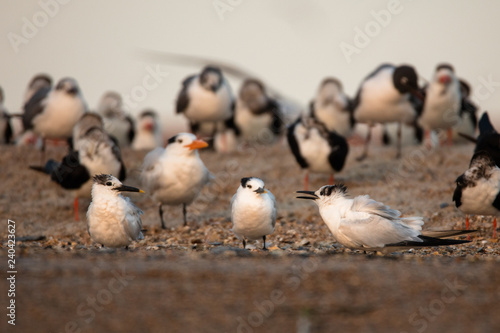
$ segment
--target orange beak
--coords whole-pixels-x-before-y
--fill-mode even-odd
[[[208,143],[202,140],[195,140],[190,144],[184,146],[188,148],[191,150],[200,149],[208,147]]]

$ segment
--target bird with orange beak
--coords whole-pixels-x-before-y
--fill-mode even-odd
[[[183,205],[183,211],[184,225],[187,225],[186,206],[191,204],[211,178],[213,177],[205,166],[198,154],[198,150],[209,146],[205,141],[197,139],[195,135],[188,133],[179,133],[169,139],[165,148],[156,148],[145,156],[141,174],[141,181],[146,190],[159,205],[159,212],[162,228],[165,229],[165,222],[163,216],[163,205]]]

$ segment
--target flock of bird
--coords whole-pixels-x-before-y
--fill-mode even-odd
[[[3,93],[0,87],[0,134],[3,143],[27,144],[36,142],[42,150],[42,164],[30,168],[48,175],[54,182],[74,193],[75,219],[79,219],[77,199],[90,196],[92,200],[87,212],[88,230],[93,241],[108,247],[128,246],[132,241],[143,239],[141,212],[122,192],[144,192],[140,189],[122,184],[127,175],[120,148],[127,147],[149,151],[144,159],[140,176],[142,186],[158,205],[161,227],[165,228],[163,205],[182,205],[184,224],[187,225],[187,206],[193,202],[207,183],[213,178],[198,154],[198,150],[209,147],[221,153],[233,151],[239,142],[267,145],[278,142],[285,136],[298,165],[305,170],[304,189],[297,198],[313,200],[318,206],[321,215],[337,242],[349,248],[387,253],[403,248],[460,244],[468,241],[447,238],[470,233],[467,219],[467,230],[422,231],[422,217],[401,217],[399,212],[364,195],[350,199],[343,184],[334,185],[334,173],[343,169],[349,150],[349,143],[358,123],[369,125],[364,150],[358,160],[366,159],[373,126],[380,124],[384,126],[383,142],[391,141],[387,128],[392,122],[397,124],[397,157],[401,157],[402,131],[407,131],[416,143],[431,145],[431,131],[447,132],[447,143],[452,144],[454,131],[477,144],[468,170],[458,178],[453,198],[457,207],[466,214],[498,216],[500,208],[500,136],[492,126],[486,112],[479,122],[479,137],[475,138],[477,106],[469,100],[470,86],[458,77],[450,64],[439,64],[431,81],[422,88],[419,83],[419,76],[413,66],[382,64],[362,81],[355,97],[351,99],[344,92],[340,80],[330,77],[322,81],[307,113],[289,121],[280,99],[271,96],[262,82],[255,79],[245,79],[236,98],[220,67],[207,66],[199,73],[188,77],[182,82],[174,110],[187,118],[192,133],[179,133],[164,142],[156,112],[144,109],[136,122],[124,112],[121,96],[115,92],[106,92],[94,113],[88,110],[76,80],[64,77],[53,87],[51,78],[44,74],[36,75],[28,85],[24,99],[23,113],[10,115],[3,106]],[[246,240],[262,240],[266,250],[266,236],[273,233],[277,216],[276,199],[259,177],[244,177],[231,202],[232,232],[246,245]],[[47,140],[66,140],[70,149],[61,161],[50,159],[45,162],[45,148]],[[308,191],[309,172],[330,174],[330,183],[315,191]],[[16,118],[22,121],[21,131],[12,127]]]

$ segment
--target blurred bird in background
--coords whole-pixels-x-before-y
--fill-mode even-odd
[[[154,110],[150,109],[146,109],[140,113],[138,117],[137,122],[134,140],[132,143],[132,148],[135,150],[151,150],[155,148],[163,146],[163,139],[162,128],[158,119],[158,115]]]
[[[104,130],[111,135],[117,140],[120,147],[129,147],[133,141],[135,133],[135,125],[132,117],[126,114],[123,108],[122,96],[118,93],[113,91],[107,91],[101,98],[97,108],[97,113],[102,115],[104,122]]]

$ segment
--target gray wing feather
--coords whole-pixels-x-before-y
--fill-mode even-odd
[[[143,215],[143,211],[139,208],[127,197],[125,197],[127,204],[126,214],[124,219],[122,222],[124,228],[128,236],[133,240],[144,239],[141,231],[142,225],[141,215]]]

